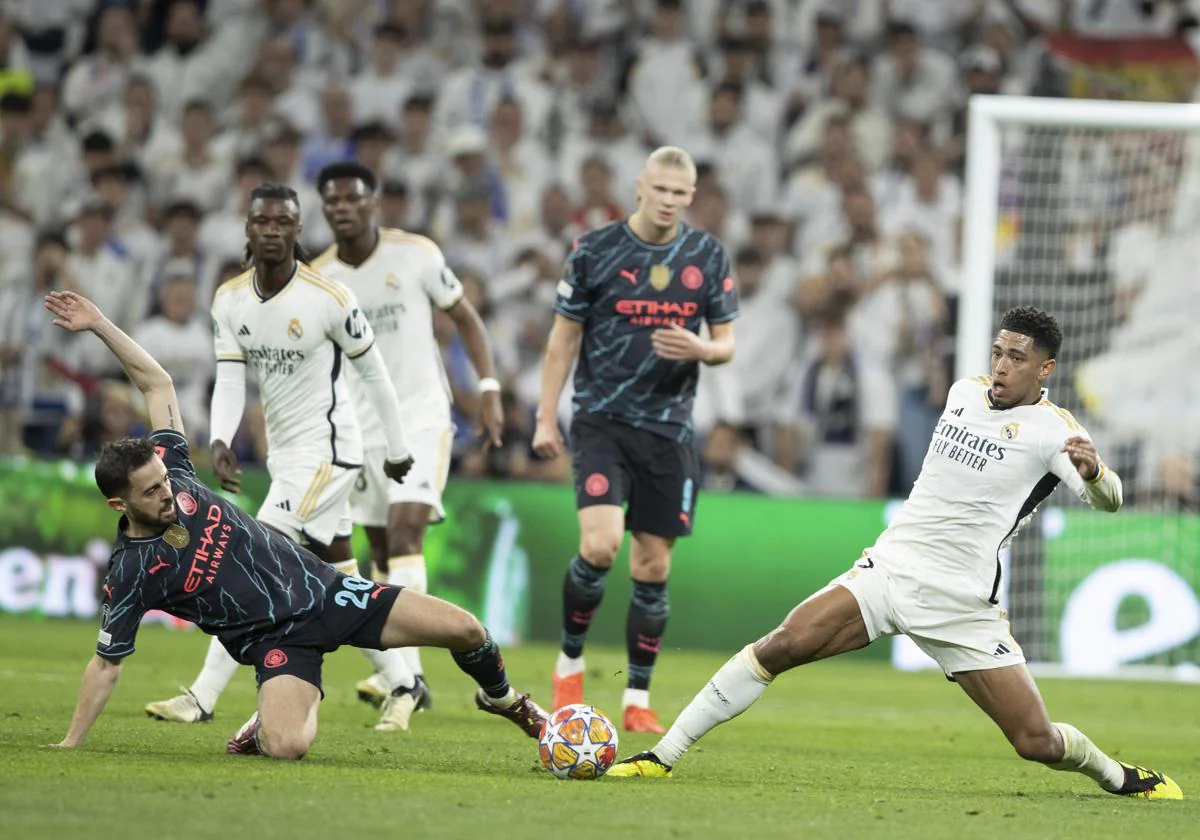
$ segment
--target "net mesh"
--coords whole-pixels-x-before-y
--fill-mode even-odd
[[[1072,412],[1091,433],[1103,457],[1123,478],[1126,507],[1115,516],[1090,511],[1069,492],[1057,491],[1038,523],[1019,534],[1012,547],[1008,601],[1015,632],[1031,661],[1060,663],[1073,671],[1102,672],[1129,665],[1156,665],[1189,671],[1200,657],[1200,523],[1197,512],[1200,453],[1200,373],[1192,368],[1200,340],[1200,244],[1196,235],[1200,189],[1200,134],[1174,130],[1140,131],[1008,124],[1002,127],[993,324],[1012,306],[1033,305],[1058,317],[1066,338],[1050,387],[1050,400]]]

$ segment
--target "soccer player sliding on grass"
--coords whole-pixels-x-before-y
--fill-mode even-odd
[[[1096,509],[1115,513],[1123,503],[1120,478],[1102,463],[1087,433],[1068,412],[1048,401],[1043,385],[1054,370],[1063,335],[1054,318],[1033,308],[1016,308],[1005,313],[992,348],[992,376],[963,379],[952,386],[920,474],[910,496],[884,532],[850,570],[795,607],[779,627],[726,662],[695,697],[656,746],[613,766],[608,776],[666,776],[690,746],[710,730],[749,709],[776,676],[797,666],[861,648],[883,635],[906,634],[941,667],[998,726],[1022,758],[1088,776],[1110,793],[1159,799],[1182,799],[1180,787],[1159,772],[1110,759],[1073,725],[1052,722],[998,602],[1001,570],[998,553],[1062,481]]]
[[[53,292],[45,299],[56,325],[71,331],[90,330],[109,347],[146,399],[153,432],[148,439],[126,438],[104,446],[96,465],[96,482],[111,508],[122,515],[105,582],[97,654],[85,668],[78,702],[67,735],[56,747],[78,746],[101,712],[116,683],[124,657],[132,653],[141,617],[154,608],[193,622],[218,639],[238,662],[254,665],[259,687],[257,713],[229,740],[228,753],[302,759],[316,737],[323,655],[343,645],[383,650],[414,645],[449,648],[457,665],[480,685],[475,698],[478,709],[510,719],[533,739],[539,737],[547,716],[533,701],[510,688],[498,645],[473,615],[447,602],[411,590],[344,575],[306,549],[257,521],[198,480],[190,458],[172,380],[157,362],[86,299],[72,292]]]

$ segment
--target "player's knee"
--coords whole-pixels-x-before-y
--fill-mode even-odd
[[[272,758],[282,760],[299,760],[305,757],[311,745],[311,739],[304,737],[303,733],[293,732],[281,732],[271,733],[264,727],[259,734],[259,743],[264,754]]]
[[[1039,730],[1024,730],[1013,735],[1010,740],[1017,754],[1023,759],[1030,761],[1042,763],[1053,763],[1062,759],[1062,751],[1060,742],[1052,729]]]
[[[475,616],[464,610],[459,610],[452,621],[451,632],[453,642],[450,649],[460,651],[467,651],[476,650],[484,645],[487,639],[487,631]]]
[[[600,568],[608,568],[612,566],[620,549],[623,537],[622,533],[611,534],[603,532],[597,533],[584,533],[581,542],[580,556],[590,565]]]
[[[773,675],[779,675],[786,671],[812,661],[813,655],[813,644],[806,634],[786,625],[782,625],[755,644],[755,652],[762,667]]]

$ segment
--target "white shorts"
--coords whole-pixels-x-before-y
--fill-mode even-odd
[[[364,465],[354,485],[351,497],[351,514],[354,522],[367,527],[386,527],[388,520],[388,510],[391,505],[406,503],[425,504],[431,507],[430,522],[440,522],[445,518],[442,496],[448,478],[453,434],[451,427],[404,430],[414,460],[412,468],[401,483],[389,480],[382,470],[387,453],[382,449],[368,449],[364,455]]]
[[[335,538],[349,536],[352,532],[349,497],[360,469],[335,466],[320,456],[297,453],[269,454],[268,466],[271,482],[265,499],[256,517],[300,544],[316,543],[328,546]]]
[[[1022,649],[1012,636],[1005,610],[974,593],[969,585],[956,587],[915,580],[907,576],[889,574],[881,557],[864,555],[851,569],[830,583],[848,589],[858,602],[869,637],[873,642],[878,636],[904,634],[937,663],[948,677],[959,672],[991,669],[1025,663]]]

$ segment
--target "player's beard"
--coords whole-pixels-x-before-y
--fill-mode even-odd
[[[156,513],[152,514],[137,510],[130,506],[125,511],[126,517],[132,522],[143,528],[155,531],[163,531],[172,524],[176,522],[178,517],[173,503],[165,512],[159,509]]]

